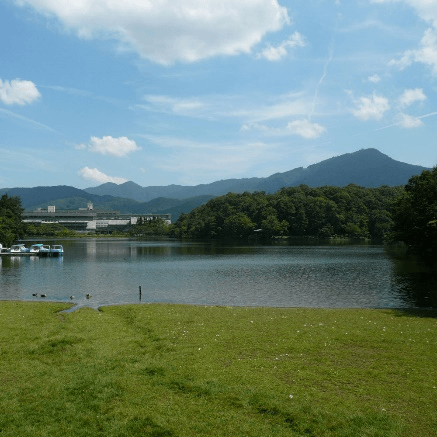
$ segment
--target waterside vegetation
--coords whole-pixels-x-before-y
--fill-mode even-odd
[[[404,312],[393,310],[301,309],[205,307],[159,304],[104,307],[98,312],[89,308],[83,308],[71,313],[58,313],[68,304],[2,301],[0,305],[1,328],[0,333],[0,434],[26,436],[190,436],[194,435],[299,436],[435,436],[437,432],[437,372],[435,362],[437,351],[437,311]]]
[[[355,185],[340,188],[330,186],[311,188],[305,185],[297,187],[284,188],[272,195],[261,192],[236,194],[232,193],[211,200],[187,214],[181,215],[175,224],[172,233],[179,237],[202,238],[229,238],[257,236],[263,238],[270,238],[276,236],[319,237],[326,238],[334,237],[367,238],[382,239],[390,230],[393,225],[391,214],[393,205],[402,195],[403,187],[366,188]]]

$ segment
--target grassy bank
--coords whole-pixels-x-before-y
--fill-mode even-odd
[[[252,436],[437,436],[437,311],[412,314],[388,310],[342,310],[203,307],[158,304],[106,307],[100,312],[85,308],[71,313],[56,313],[67,305],[53,303],[0,302],[0,435],[5,436],[182,436],[204,435],[215,436],[239,435]]]

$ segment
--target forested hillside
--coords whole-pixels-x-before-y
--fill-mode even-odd
[[[274,236],[312,236],[325,237],[340,236],[382,238],[389,231],[393,224],[391,214],[393,202],[401,196],[404,191],[404,187],[392,187],[366,188],[355,185],[340,187],[327,186],[315,188],[302,185],[298,187],[283,188],[274,194],[261,192],[237,194],[231,193],[214,199],[186,214],[181,215],[173,228],[174,235],[179,237],[206,238],[247,237],[251,235],[258,235],[268,239]]]

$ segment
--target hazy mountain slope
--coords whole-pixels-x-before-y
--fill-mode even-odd
[[[375,149],[365,149],[359,151],[334,157],[316,164],[310,166],[302,172],[301,176],[295,180],[295,184],[306,184],[313,187],[328,185],[341,186],[345,186],[351,183],[366,187],[378,187],[384,185],[392,186],[405,185],[410,177],[416,174],[420,174],[426,168],[396,161]]]
[[[166,197],[178,199],[201,195],[208,195],[217,196],[232,192],[240,193],[246,191],[265,191],[271,194],[283,187],[305,184],[314,187],[326,185],[345,186],[352,183],[366,187],[377,187],[383,185],[394,186],[406,184],[411,176],[420,173],[427,168],[396,161],[375,149],[363,149],[356,152],[345,154],[322,161],[305,169],[301,167],[282,173],[277,173],[266,178],[229,179],[195,186],[183,186],[177,185],[146,187],[142,187],[130,181],[120,185],[109,183],[84,190],[92,194],[128,197],[140,201],[147,201],[157,197]]]
[[[112,196],[106,194],[103,198],[100,196],[96,196],[83,190],[78,189],[70,186],[52,186],[48,187],[20,188],[10,188],[0,189],[0,195],[6,193],[10,196],[18,196],[21,198],[22,206],[26,209],[43,203],[46,208],[48,203],[52,203],[54,200],[74,197],[84,198],[88,201],[94,202],[95,200],[102,201],[111,198]],[[83,207],[86,207],[86,203]]]
[[[97,195],[110,195],[118,197],[127,197],[142,202],[146,202],[156,198],[161,197],[176,199],[184,199],[204,195],[209,195],[216,196],[230,192],[251,191],[255,190],[260,178],[251,178],[249,179],[232,179],[214,182],[210,184],[203,184],[195,186],[183,186],[179,185],[159,186],[142,187],[132,182],[128,182],[119,185],[112,183],[106,183],[99,186],[85,189],[86,192]]]

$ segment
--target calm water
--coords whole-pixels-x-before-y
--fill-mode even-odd
[[[47,300],[70,301],[70,296],[75,295],[74,304],[96,308],[102,305],[139,303],[139,285],[142,290],[142,303],[159,302],[239,306],[306,307],[393,307],[404,308],[437,306],[434,274],[416,265],[402,263],[389,257],[382,246],[347,245],[343,246],[235,245],[171,241],[143,241],[108,239],[78,239],[55,242],[64,245],[65,257],[57,258],[23,257],[0,257],[0,299],[27,300],[42,300],[31,293],[47,293]],[[88,292],[92,298],[85,298]]]

